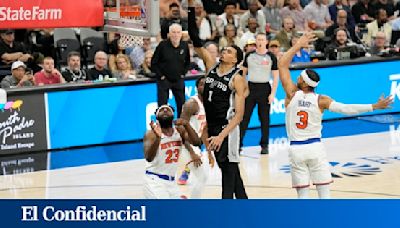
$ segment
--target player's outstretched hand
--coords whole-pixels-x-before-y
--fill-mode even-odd
[[[215,164],[215,159],[211,152],[208,152],[208,158],[210,167],[213,168]]]
[[[381,109],[387,109],[392,107],[390,106],[393,102],[393,100],[394,100],[392,95],[389,96],[385,98],[384,95],[385,94],[382,94],[377,103],[376,103],[372,105],[374,110]]]
[[[195,153],[191,153],[191,155],[190,153],[191,159],[195,167],[200,167],[202,164],[201,157]]]
[[[150,124],[150,126],[153,132],[155,133],[157,137],[161,137],[162,133],[160,125],[156,123],[153,121],[151,121]]]
[[[311,42],[312,42],[318,39],[315,35],[315,34],[311,32],[308,32],[304,34],[300,37],[295,45],[299,47],[306,48],[308,48]]]

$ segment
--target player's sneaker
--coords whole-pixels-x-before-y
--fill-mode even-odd
[[[187,167],[182,173],[177,183],[180,185],[186,185],[187,183],[188,178],[189,178],[190,171]]]

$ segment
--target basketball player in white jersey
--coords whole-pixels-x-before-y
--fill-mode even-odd
[[[201,142],[196,132],[192,129],[187,121],[182,119],[178,119],[173,127],[174,110],[169,105],[161,105],[156,112],[157,123],[151,122],[151,129],[146,134],[143,140],[145,158],[147,162],[145,175],[144,194],[145,198],[150,199],[165,199],[180,198],[179,188],[175,181],[175,175],[177,171],[179,157],[181,154],[183,146],[190,146],[189,143],[200,146]]]
[[[286,94],[285,102],[286,110],[286,128],[288,136],[290,142],[289,155],[291,166],[292,186],[297,189],[298,198],[308,198],[310,181],[316,186],[319,198],[330,198],[329,184],[333,182],[325,150],[321,142],[322,116],[324,110],[345,114],[352,115],[368,112],[378,109],[386,109],[393,101],[391,96],[385,98],[381,97],[376,104],[345,104],[337,102],[327,96],[316,94],[314,91],[320,80],[320,76],[313,70],[309,69],[303,70],[297,80],[297,86],[291,79],[289,68],[292,59],[296,52],[303,48],[308,46],[310,42],[315,41],[315,36],[311,33],[306,33],[300,38],[298,42],[283,55],[279,62],[279,71],[282,84]]]
[[[195,155],[190,156],[195,158],[195,160],[189,159],[190,152],[186,152],[186,148],[183,149],[182,159],[185,164],[185,169],[182,174],[178,181],[178,184],[185,184],[191,171],[197,180],[193,184],[190,198],[201,198],[201,194],[207,181],[210,169],[210,165],[212,168],[214,165],[214,157],[209,150],[207,156],[205,154],[201,154],[201,148],[194,146],[192,148],[195,153]],[[181,118],[187,120],[206,146],[208,145],[207,139],[203,133],[206,126],[206,117],[205,110],[203,104],[203,98],[202,96],[204,88],[205,81],[205,77],[201,77],[196,80],[196,86],[198,94],[192,97],[186,101],[183,107]],[[201,159],[200,166],[196,166],[196,159]]]

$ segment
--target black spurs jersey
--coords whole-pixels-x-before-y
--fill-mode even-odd
[[[217,65],[211,69],[206,78],[204,89],[203,101],[206,114],[207,123],[209,127],[226,125],[228,122],[228,120],[232,118],[234,114],[234,95],[235,93],[232,89],[232,81],[233,77],[240,69],[236,67],[229,72],[223,75],[219,75],[217,72],[218,65]]]

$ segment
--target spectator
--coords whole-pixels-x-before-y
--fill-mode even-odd
[[[51,57],[45,57],[43,61],[43,70],[38,72],[34,75],[34,79],[35,85],[40,86],[46,85],[53,84],[65,83],[65,81],[61,75],[61,74],[54,66],[54,59]]]
[[[266,30],[266,34],[267,33],[277,34],[281,28],[282,26],[282,18],[279,13],[280,11],[280,9],[277,3],[277,0],[268,0],[266,5],[263,7],[263,11],[266,21],[266,28],[269,28],[269,31]]]
[[[255,39],[252,38],[248,40],[247,41],[243,49],[245,53],[245,54],[255,51],[257,46],[256,47],[256,43]]]
[[[32,59],[32,57],[25,48],[23,44],[15,41],[15,35],[14,30],[8,29],[4,30],[1,30],[0,33],[1,40],[0,41],[0,58],[1,60],[0,65],[5,65],[6,67],[10,67],[12,63],[18,60],[23,61],[21,62],[27,63],[29,59]]]
[[[177,107],[178,115],[179,118],[182,108],[182,106],[185,100],[185,90],[184,77],[190,66],[190,57],[189,48],[187,42],[181,40],[182,38],[182,27],[178,24],[172,24],[169,28],[169,38],[160,42],[156,49],[151,63],[152,69],[156,74],[157,80],[157,89],[158,105],[160,106],[167,103],[169,95],[169,90],[171,90],[174,95]]]
[[[143,45],[137,45],[132,51],[129,55],[132,65],[133,68],[136,69],[140,67],[143,63],[145,59],[145,53],[150,50],[151,50],[151,38],[149,37],[143,37]]]
[[[374,37],[374,42],[371,48],[369,53],[372,55],[381,56],[387,55],[389,53],[389,49],[385,45],[386,40],[386,36],[384,32],[379,32],[381,31],[377,32],[375,39]]]
[[[16,61],[12,64],[11,69],[12,75],[6,76],[1,82],[1,88],[7,88],[20,87],[33,86],[34,84],[33,76],[31,71],[26,72],[26,65],[21,61]]]
[[[269,42],[268,49],[272,54],[274,54],[278,61],[283,55],[283,52],[280,51],[280,44],[278,40],[273,40]]]
[[[217,31],[214,25],[204,9],[201,0],[196,0],[195,5],[196,24],[199,30],[199,36],[201,40],[206,41],[214,40],[217,34]]]
[[[99,80],[101,81],[107,78],[109,78],[113,77],[113,76],[110,70],[106,69],[107,61],[107,54],[103,51],[97,51],[94,58],[94,64],[95,64],[93,68],[88,69],[87,74],[87,80],[93,81],[95,80]]]
[[[144,76],[148,78],[155,78],[156,76],[156,74],[151,71],[151,61],[153,56],[153,52],[152,50],[148,50],[145,54],[145,59],[140,68],[139,74]]]
[[[370,0],[358,0],[356,4],[354,5],[353,6],[351,10],[356,23],[359,24],[359,23],[366,24],[364,23],[369,23],[374,20],[375,13],[374,12],[374,8],[371,3]]]
[[[395,19],[394,12],[396,11],[395,6],[393,2],[394,1],[384,0],[377,0],[377,1],[373,6],[375,14],[376,14],[379,9],[383,9],[385,10],[387,14],[388,20],[389,21],[393,19]]]
[[[329,9],[329,13],[333,22],[336,22],[337,20],[338,11],[341,10],[345,10],[347,17],[347,24],[352,27],[354,28],[355,26],[355,21],[350,8],[348,5],[342,4],[347,1],[345,0],[335,0],[334,3],[335,4],[330,5],[328,9]]]
[[[192,42],[190,40],[188,43],[190,54],[190,65],[188,73],[189,74],[195,75],[199,73],[200,72],[205,72],[205,66],[203,60],[197,56],[195,50],[194,52],[194,47]]]
[[[287,17],[283,19],[283,27],[276,36],[275,38],[281,45],[282,50],[284,51],[288,50],[291,47],[290,40],[296,35],[297,31],[296,32],[295,27],[293,19],[291,17]]]
[[[326,37],[330,37],[333,41],[334,37],[334,31],[338,28],[344,29],[348,35],[346,36],[354,42],[359,43],[359,41],[355,33],[355,28],[348,24],[347,21],[347,12],[344,10],[339,10],[337,14],[337,18],[335,23],[326,29],[325,35]]]
[[[163,39],[167,39],[167,35],[169,30],[170,25],[175,24],[173,23],[180,24],[183,30],[187,31],[188,27],[188,25],[187,20],[182,18],[181,16],[180,9],[179,5],[176,3],[171,3],[169,6],[169,15],[168,17],[161,20],[161,38]]]
[[[331,20],[331,19],[328,8],[326,5],[322,4],[322,0],[314,0],[308,4],[304,9],[304,12],[307,16],[307,20],[309,24],[309,27],[313,30],[324,30],[333,24]]]
[[[265,33],[266,24],[266,20],[264,14],[262,10],[259,10],[258,0],[249,0],[249,10],[246,11],[240,18],[240,25],[239,30],[244,33],[248,31],[249,31],[248,22],[249,24],[249,18],[254,18],[256,22],[257,24],[258,22],[257,32],[260,32]]]
[[[224,36],[220,38],[219,43],[219,48],[220,50],[225,47],[234,45],[238,45],[240,40],[238,39],[236,30],[237,31],[234,25],[232,24],[228,24],[225,28],[224,32]]]
[[[234,25],[235,29],[239,27],[240,25],[240,19],[238,15],[235,15],[236,5],[236,3],[232,1],[227,1],[225,4],[224,9],[224,13],[218,16],[216,20],[216,25],[219,36],[223,36],[224,34],[225,29],[228,24]]]
[[[248,29],[240,38],[238,46],[242,49],[243,49],[246,44],[248,40],[254,40],[255,42],[256,37],[257,29],[259,26],[259,25],[256,18],[250,17],[248,20],[247,26],[246,26]]]
[[[212,59],[215,59],[217,63],[219,60],[219,53],[218,46],[215,42],[209,41],[211,42],[208,42],[204,44],[204,48],[208,51]]]
[[[203,5],[204,3],[204,8],[207,13],[207,14],[212,15],[220,15],[224,13],[224,8],[227,1],[230,1],[228,0],[205,0],[207,1],[202,0]]]
[[[380,8],[377,12],[376,16],[376,20],[372,22],[367,24],[367,26],[368,32],[364,38],[364,42],[369,46],[373,45],[372,44],[371,42],[376,35],[378,31],[382,31],[385,33],[386,39],[386,44],[389,44],[391,40],[391,36],[392,30],[391,26],[387,21],[387,15],[385,10]]]
[[[309,51],[304,48],[302,48],[293,56],[292,63],[304,63],[311,62],[310,55]],[[297,36],[293,36],[291,40],[291,47],[295,45],[297,42],[299,38],[299,36],[295,35]]]
[[[128,56],[124,54],[118,54],[115,59],[117,68],[116,69],[113,73],[112,71],[114,77],[120,80],[133,79],[137,79],[135,70],[133,69]]]
[[[86,79],[86,73],[85,71],[81,69],[81,58],[79,53],[74,51],[73,51],[68,54],[67,62],[68,60],[68,67],[64,70],[62,71],[62,75],[64,78],[66,82],[74,82],[85,81]]]
[[[304,31],[309,29],[308,27],[307,18],[305,13],[301,7],[299,3],[299,0],[289,0],[289,5],[285,7],[280,10],[280,14],[282,18],[290,17],[294,20],[294,25],[298,31]]]
[[[339,28],[335,30],[334,35],[335,38],[330,45],[326,48],[325,53],[326,57],[330,60],[335,60],[350,59],[354,58],[359,57],[359,54],[356,47],[354,46],[348,46],[348,41],[347,30],[345,29]]]
[[[108,67],[111,72],[115,71],[117,67],[116,64],[116,56],[119,54],[125,54],[125,48],[122,43],[122,35],[117,35],[119,36],[115,36],[109,47],[108,56],[108,61],[107,59],[108,65]]]
[[[249,8],[250,2],[248,5],[248,0],[234,0],[236,1],[236,14],[242,14],[246,12],[250,7]],[[257,2],[257,8],[258,6],[258,0]],[[250,1],[252,0],[249,0]]]

